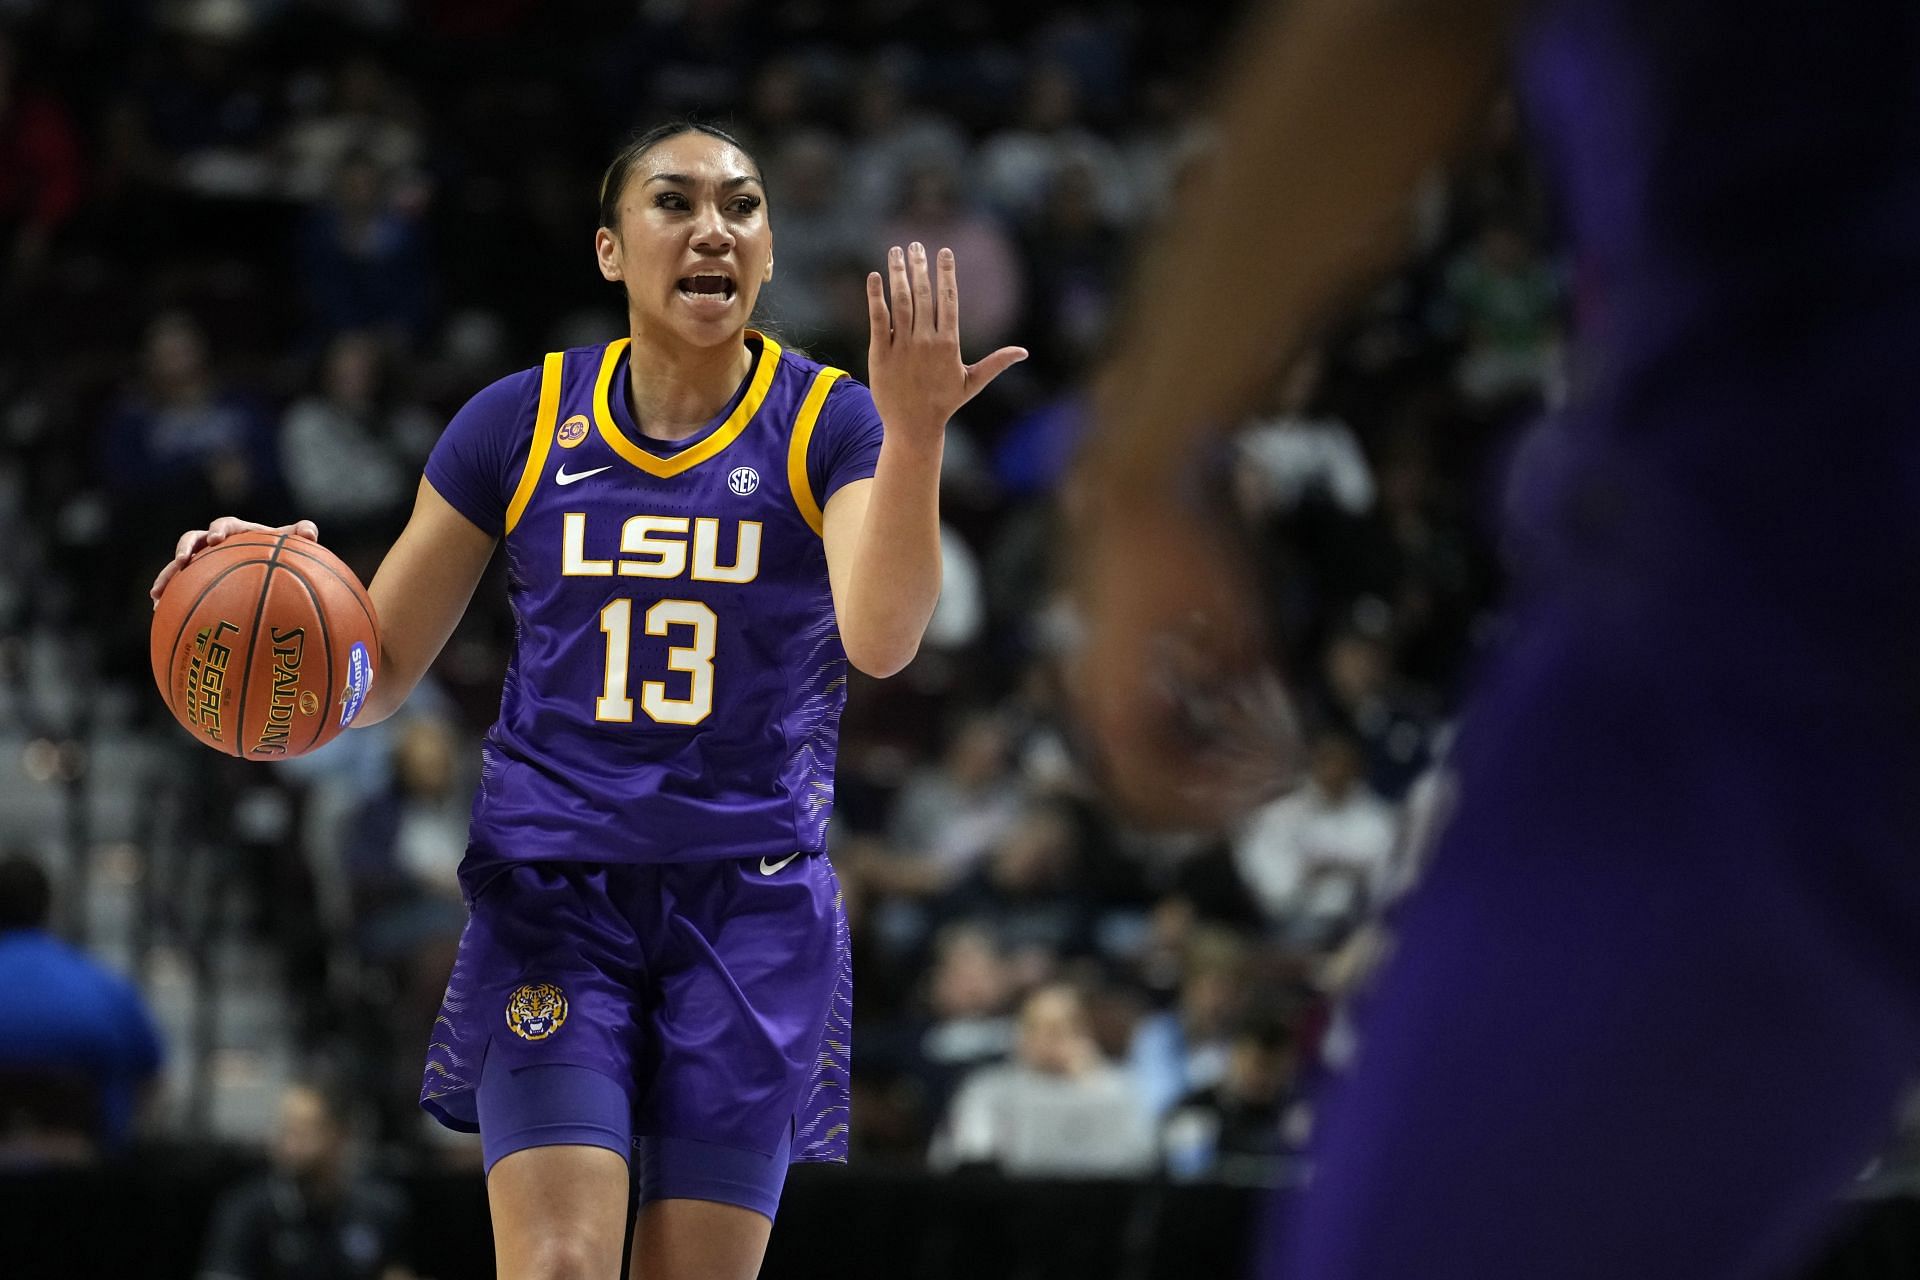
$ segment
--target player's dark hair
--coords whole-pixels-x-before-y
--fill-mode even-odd
[[[660,123],[638,134],[625,144],[608,165],[600,187],[599,226],[617,230],[619,200],[633,168],[648,152],[661,143],[687,133],[700,133],[728,144],[745,156],[753,168],[754,177],[765,187],[765,180],[758,161],[736,136],[712,124],[692,119],[682,119]]]
[[[50,880],[38,863],[22,854],[10,853],[0,858],[0,930],[45,928],[50,919],[52,894]]]

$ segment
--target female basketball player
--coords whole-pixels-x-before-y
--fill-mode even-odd
[[[883,677],[912,658],[940,588],[936,488],[946,419],[1026,352],[1004,347],[972,367],[960,360],[954,256],[899,246],[867,281],[872,391],[746,327],[759,291],[775,270],[767,191],[756,164],[734,139],[708,126],[658,128],[621,151],[605,174],[595,247],[600,273],[625,287],[629,334],[605,346],[563,351],[482,391],[456,415],[428,463],[413,516],[369,587],[382,630],[377,680],[359,723],[390,716],[441,650],[502,539],[517,633],[498,720],[487,736],[464,876],[471,916],[430,1047],[422,1103],[446,1124],[482,1134],[500,1275],[504,1277],[613,1277],[624,1246],[630,1156],[640,1189],[631,1274],[649,1280],[747,1279],[758,1271],[789,1161],[845,1159],[849,994],[845,916],[823,844],[846,662]],[[253,524],[227,517],[182,537],[153,594],[199,550]]]

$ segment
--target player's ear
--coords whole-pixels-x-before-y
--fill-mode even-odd
[[[618,282],[623,279],[622,269],[619,256],[619,241],[612,231],[605,227],[596,229],[595,242],[596,259],[603,278],[609,281]]]
[[[763,275],[763,282],[770,282],[773,277],[774,267],[774,261],[770,256]]]

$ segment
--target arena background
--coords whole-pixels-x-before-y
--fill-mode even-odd
[[[1494,103],[1474,148],[1408,210],[1406,259],[1341,328],[1276,382],[1221,481],[1263,552],[1281,653],[1315,740],[1308,782],[1231,833],[1148,837],[1103,807],[1059,706],[1058,491],[1079,423],[1075,390],[1097,362],[1142,231],[1181,220],[1179,174],[1198,152],[1210,67],[1234,28],[1228,7],[995,0],[604,0],[0,0],[0,841],[52,875],[56,933],[136,984],[162,1049],[132,1126],[100,1136],[95,1073],[26,1071],[48,994],[0,980],[1,1275],[490,1275],[477,1143],[438,1131],[414,1109],[423,1046],[463,913],[454,883],[478,753],[512,636],[497,564],[434,672],[399,718],[277,768],[237,763],[195,746],[170,722],[146,672],[147,586],[180,532],[227,512],[273,523],[304,517],[367,579],[405,516],[426,450],[466,396],[549,350],[617,336],[623,313],[589,256],[600,167],[635,127],[687,113],[739,130],[766,170],[779,271],[759,314],[785,342],[864,374],[863,274],[912,238],[957,250],[969,355],[1015,340],[1035,353],[952,423],[943,485],[947,589],[921,657],[885,684],[856,677],[843,733],[833,851],[857,918],[854,1165],[795,1173],[765,1272],[768,1277],[1166,1277],[1234,1274],[1274,1188],[1298,1179],[1311,1082],[1345,1047],[1336,995],[1365,964],[1371,918],[1407,883],[1451,714],[1497,616],[1500,471],[1519,432],[1559,395],[1562,343],[1581,294],[1508,101]],[[1909,1162],[1896,1151],[1870,1171],[1821,1276],[1920,1274]],[[371,1232],[356,1269],[243,1268],[233,1251],[347,1225]],[[315,1184],[339,1145],[350,1207],[312,1222],[276,1217],[272,1187]],[[1284,253],[1247,209],[1247,251]]]

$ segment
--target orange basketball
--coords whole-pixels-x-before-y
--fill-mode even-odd
[[[242,532],[201,553],[169,582],[153,614],[149,651],[157,686],[177,720],[197,739],[219,751],[247,759],[276,760],[301,755],[327,743],[355,719],[372,685],[378,653],[376,620],[370,600],[352,571],[330,552],[307,539],[265,532]]]

